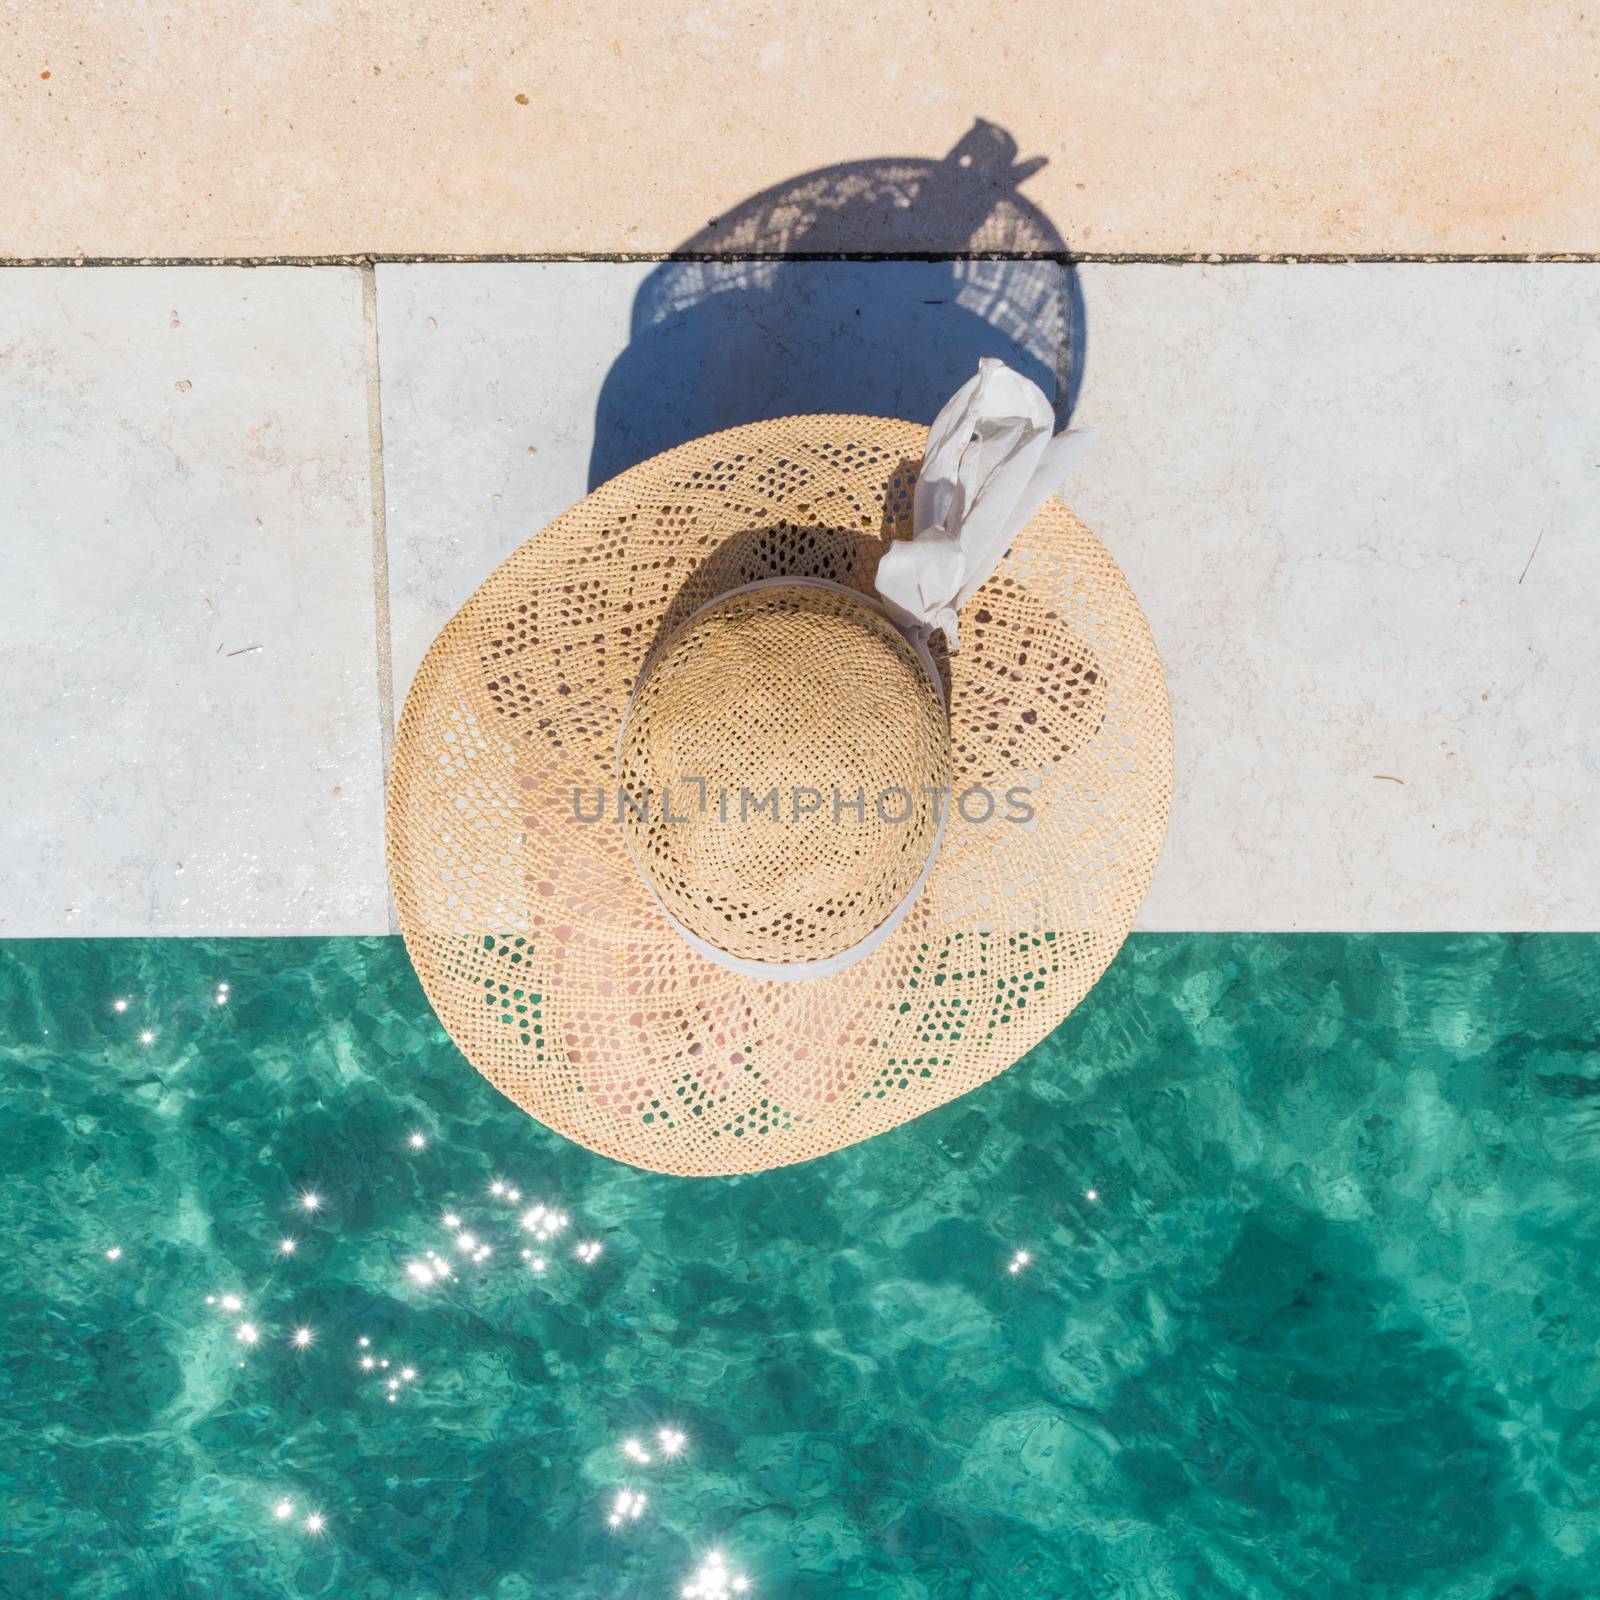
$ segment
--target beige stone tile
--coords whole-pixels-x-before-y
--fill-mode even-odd
[[[1555,252],[1600,250],[1600,7],[1574,0],[1527,8],[1493,0],[1356,0],[1339,5],[1249,3],[929,6],[922,0],[606,7],[453,0],[379,6],[0,0],[0,77],[9,181],[0,194],[0,257],[668,251],[695,239],[785,249],[960,249],[1043,237],[1088,252]],[[980,115],[1006,132],[967,166],[943,160]],[[832,175],[794,191],[784,180],[823,167]]]

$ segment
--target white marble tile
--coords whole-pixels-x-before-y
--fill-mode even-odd
[[[1178,729],[1178,800],[1170,844],[1142,925],[1170,929],[1574,928],[1600,926],[1600,870],[1588,842],[1600,820],[1593,617],[1600,594],[1595,408],[1600,270],[1582,266],[1103,266],[1080,269],[1086,381],[1076,419],[1099,424],[1104,438],[1071,498],[1127,568],[1152,617],[1169,669]],[[380,267],[379,297],[397,694],[438,628],[500,558],[610,472],[684,438],[750,417],[835,408],[928,416],[983,351],[1007,355],[1050,381],[1070,299],[1053,267],[895,263],[678,264],[657,268],[588,264]]]
[[[381,847],[381,757],[362,286],[354,270],[134,268],[0,271],[0,499],[5,575],[0,587],[0,664],[9,705],[1,724],[0,932],[7,936],[374,932],[387,928]]]
[[[380,265],[377,272],[391,623],[397,708],[432,637],[500,560],[599,482],[658,451],[701,434],[749,420],[810,411],[853,411],[929,419],[984,354],[999,355],[1031,373],[1053,396],[1064,311],[1064,274],[1051,262],[858,262]]]
[[[1600,448],[1600,269],[1585,266],[1129,267],[1081,268],[1087,369],[1078,416],[1103,438],[1071,497],[1135,581],[1167,660],[1179,733],[1174,832],[1142,925],[1170,929],[1578,928],[1600,926],[1600,693]],[[0,733],[8,781],[0,846],[0,933],[380,932],[387,924],[381,855],[381,766],[361,281],[343,269],[40,269],[0,273],[0,651],[13,708]],[[499,559],[611,471],[697,432],[786,411],[849,409],[927,416],[983,352],[1024,362],[1051,387],[1069,297],[1049,265],[842,263],[382,267],[378,298],[395,690],[403,689],[433,633]]]
[[[1177,802],[1169,844],[1141,925],[1159,929],[1592,929],[1600,926],[1600,271],[1587,265],[1106,266],[1083,269],[1087,366],[1077,418],[1102,428],[1102,444],[1069,498],[1124,566],[1148,610],[1167,665],[1177,728]]]

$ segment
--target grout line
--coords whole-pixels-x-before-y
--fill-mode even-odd
[[[378,263],[449,264],[541,263],[607,263],[843,261],[912,261],[1021,260],[1054,261],[1065,264],[1247,265],[1446,264],[1491,264],[1600,263],[1600,252],[1580,251],[1447,253],[1443,252],[1205,252],[945,251],[899,252],[677,251],[663,252],[601,251],[597,252],[473,252],[459,253],[383,252],[242,256],[85,256],[0,258],[0,268],[231,266],[343,266],[367,269]]]
[[[371,498],[373,595],[380,728],[379,733],[383,794],[387,796],[394,730],[394,697],[390,595],[382,421],[381,379],[378,334],[376,274],[370,263],[361,272],[365,352],[370,494]],[[397,914],[385,875],[384,893],[390,934],[399,933]]]

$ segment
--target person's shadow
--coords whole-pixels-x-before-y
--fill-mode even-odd
[[[629,344],[610,369],[598,399],[589,488],[662,450],[728,426],[785,415],[829,412],[883,415],[927,423],[984,356],[997,356],[1042,386],[1063,425],[1076,399],[1086,347],[1081,297],[1065,242],[1047,218],[1017,190],[1045,161],[1017,161],[1017,144],[1005,130],[980,119],[943,160],[884,158],[829,167],[772,187],[711,222],[648,276],[635,297]],[[932,221],[941,240],[960,241],[951,259],[918,258]]]

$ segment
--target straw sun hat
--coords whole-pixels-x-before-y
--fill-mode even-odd
[[[470,1062],[529,1113],[587,1147],[652,1171],[703,1175],[756,1171],[815,1157],[891,1128],[992,1078],[1052,1030],[1093,985],[1126,936],[1155,869],[1170,809],[1171,727],[1159,660],[1139,605],[1106,551],[1052,494],[1076,462],[1082,435],[1051,435],[1051,408],[1035,385],[988,360],[927,429],[878,417],[804,416],[735,428],[671,450],[615,477],[511,555],[445,627],[419,669],[401,717],[387,799],[388,862],[406,945],[433,1007]]]

